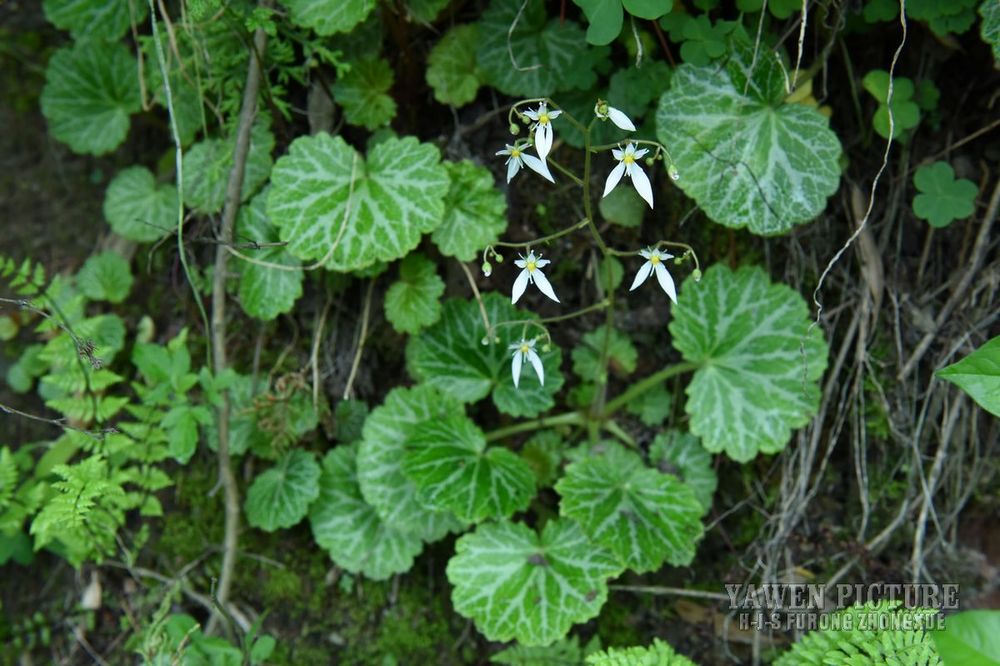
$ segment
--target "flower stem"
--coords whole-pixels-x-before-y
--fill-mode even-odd
[[[602,419],[608,419],[617,411],[628,404],[647,391],[657,386],[671,377],[697,369],[699,364],[688,362],[682,362],[670,365],[634,384],[624,392],[606,405],[603,411]]]
[[[547,417],[543,417],[490,431],[485,437],[487,442],[495,441],[524,432],[563,425],[583,425],[588,421],[583,413],[574,411]]]
[[[583,186],[583,180],[578,176],[565,167],[548,157],[547,162],[569,178],[576,184],[579,186]]]
[[[584,219],[574,225],[549,235],[529,241],[519,242],[506,242],[500,241],[493,243],[493,247],[526,248],[549,242],[565,235],[569,234],[586,226],[590,223],[590,219]]]

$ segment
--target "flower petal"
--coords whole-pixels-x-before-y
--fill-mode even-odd
[[[528,360],[534,368],[535,371],[539,379],[540,384],[544,386],[544,368],[541,359],[534,349],[530,349],[527,354]]]
[[[521,162],[517,158],[511,157],[507,163],[507,183],[510,183],[512,179],[519,171],[521,166]]]
[[[639,149],[634,151],[633,155],[634,159],[638,160],[645,156],[646,154],[650,152],[649,149],[642,148],[644,149]]]
[[[610,173],[607,178],[604,190],[602,197],[606,197],[618,184],[626,171],[626,165],[624,162],[620,162]]]
[[[671,300],[676,304],[677,300],[675,284],[666,267],[663,263],[658,263],[655,268],[656,277],[661,287]]]
[[[519,349],[514,354],[512,361],[512,379],[516,389],[518,387],[521,371],[523,359],[523,355]]]
[[[551,149],[553,138],[551,124],[546,124],[538,126],[535,132],[535,145],[539,158],[544,161]]]
[[[529,279],[529,271],[525,269],[520,272],[513,286],[511,303],[514,304],[519,300],[526,290]]]
[[[540,291],[549,298],[556,302],[560,302],[554,291],[552,286],[541,270],[536,269],[531,276]]]
[[[530,119],[536,121],[538,120],[540,113],[539,111],[526,110],[522,113]]]
[[[551,120],[556,118],[562,114],[562,110],[555,109],[547,113],[550,119]]]
[[[551,182],[555,183],[554,179],[545,161],[543,161],[531,155],[526,154],[522,154],[522,158],[526,166],[542,176]]]
[[[536,267],[541,268],[543,268],[551,263],[551,261],[547,259],[539,258],[536,261]]]
[[[514,260],[514,264],[519,268],[525,268],[527,263],[525,259],[521,258]]]
[[[632,181],[636,190],[645,201],[653,208],[653,197],[650,183],[647,176],[641,168],[637,167],[631,171]]]
[[[608,106],[608,117],[617,127],[629,131],[636,131],[636,128],[630,119],[621,111],[613,107]]]
[[[633,291],[646,281],[653,269],[652,262],[646,261],[640,268],[636,275],[634,280],[629,291]]]
[[[613,155],[616,159],[620,161],[623,159],[625,154],[623,150],[617,148],[613,148],[612,151]]]

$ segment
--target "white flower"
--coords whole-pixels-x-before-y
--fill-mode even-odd
[[[541,360],[535,349],[535,339],[529,340],[523,339],[519,342],[510,346],[509,349],[514,351],[512,362],[512,377],[516,389],[518,387],[523,363],[526,360],[531,363],[539,379],[540,384],[544,386],[544,368]]]
[[[516,266],[522,269],[513,286],[512,299],[512,304],[516,303],[524,293],[528,284],[533,282],[543,294],[556,302],[560,302],[551,285],[540,269],[548,265],[550,261],[536,256],[533,251],[529,251],[527,257],[522,257],[514,262]]]
[[[509,156],[506,162],[507,170],[507,182],[509,183],[518,172],[522,166],[526,166],[551,182],[555,182],[545,162],[524,152],[528,145],[514,146],[508,144],[505,149],[497,152],[496,155],[505,155]]]
[[[600,100],[595,107],[595,115],[602,120],[610,119],[617,127],[627,131],[637,131],[633,123],[624,112],[613,107]]]
[[[647,176],[636,162],[648,153],[648,149],[637,149],[634,143],[629,143],[624,150],[616,149],[612,150],[614,156],[620,163],[613,169],[607,178],[603,196],[606,197],[616,186],[620,181],[623,175],[630,177],[636,190],[645,201],[653,208],[653,202],[651,186]]]
[[[664,264],[667,260],[672,259],[674,255],[651,248],[638,252],[641,256],[647,260],[640,268],[629,291],[632,291],[644,283],[651,273],[654,272],[661,287],[671,300],[676,304],[677,300],[675,284]]]
[[[548,111],[546,103],[542,102],[537,111],[525,111],[524,115],[536,122],[531,126],[535,131],[535,136],[534,140],[537,150],[539,158],[544,162],[551,149],[553,138],[551,121],[558,117],[563,111],[557,110]]]

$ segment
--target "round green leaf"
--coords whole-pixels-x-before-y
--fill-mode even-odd
[[[176,188],[171,184],[157,185],[152,173],[144,167],[137,166],[120,171],[109,185],[104,198],[104,214],[114,232],[127,239],[139,242],[152,242],[158,240],[174,231],[178,216],[178,202]]]
[[[128,296],[133,283],[133,279],[128,261],[114,251],[106,251],[88,258],[76,277],[77,285],[80,289],[90,300],[120,303]]]
[[[475,531],[460,538],[455,545],[456,554],[448,563],[446,574],[453,587],[452,599],[456,612],[473,620],[479,630],[491,641],[507,641],[513,639],[527,646],[546,645],[565,636],[573,624],[583,622],[597,615],[607,596],[606,580],[621,570],[613,555],[605,549],[589,542],[577,523],[565,520],[549,520],[540,536],[523,524],[506,522],[481,524]]]
[[[632,66],[616,70],[610,78],[608,93],[608,101],[610,105],[621,110],[634,121],[643,118],[649,110],[650,105],[668,89],[672,75],[670,67],[662,61],[646,61],[639,67]]]
[[[372,507],[365,502],[359,488],[356,471],[357,444],[333,448],[325,457],[319,482],[320,493],[309,509],[309,518],[315,541],[330,554],[332,560],[339,566],[355,574],[359,573],[375,580],[382,580],[410,569],[417,554],[421,551],[423,544],[419,537],[387,526]]]
[[[46,71],[46,84],[41,97],[41,107],[53,136],[68,145],[74,152],[100,155],[112,151],[124,141],[129,128],[129,115],[141,109],[137,62],[124,46],[88,40],[75,43],[72,47],[60,49],[52,56]]]
[[[292,21],[301,26],[313,29],[317,34],[325,36],[338,32],[348,32],[356,25],[364,20],[376,5],[375,0],[281,0],[282,4],[288,7]]]
[[[305,260],[327,259],[326,266],[332,270],[349,271],[360,269],[379,261],[390,261],[403,256],[418,245],[422,233],[430,232],[440,224],[444,209],[443,199],[448,187],[447,173],[441,165],[438,149],[411,137],[386,139],[372,150],[367,161],[341,138],[322,134],[295,139],[287,154],[276,162],[268,202],[269,215],[292,254]],[[329,249],[340,238],[332,255]]]
[[[673,401],[672,394],[661,384],[656,387],[646,391],[626,406],[626,411],[638,417],[646,425],[652,427],[662,424],[671,412]]]
[[[600,372],[600,358],[605,345],[606,327],[602,326],[582,336],[580,344],[574,348],[571,354],[574,372],[583,380],[592,382],[606,379],[598,376]],[[626,376],[635,371],[638,359],[638,353],[634,345],[627,335],[612,328],[607,340],[608,367],[612,374]]]
[[[118,40],[128,31],[130,24],[130,2],[126,0],[44,0],[43,7],[46,18],[58,28],[70,31],[74,39],[97,38],[112,41]],[[135,13],[134,19],[139,25],[145,19],[148,7],[144,2],[136,2],[131,6]]]
[[[1000,335],[988,341],[963,359],[938,371],[936,375],[955,384],[968,394],[978,405],[1000,419]]]
[[[973,214],[978,188],[974,182],[966,179],[956,179],[952,167],[946,162],[941,161],[918,168],[913,179],[914,184],[920,192],[913,200],[913,210],[916,216],[939,228],[948,226],[954,220],[967,218]]]
[[[461,413],[461,405],[428,386],[418,386],[413,388],[394,388],[386,397],[384,404],[372,410],[363,428],[363,439],[359,447],[357,459],[358,480],[363,497],[376,511],[380,518],[389,526],[430,542],[440,539],[449,532],[460,528],[461,524],[450,513],[440,512],[426,506],[419,500],[417,486],[404,474],[403,463],[406,441],[417,425],[426,421]]]
[[[554,18],[548,20],[543,0],[528,0],[525,10],[518,15],[522,4],[505,0],[493,0],[479,22],[479,47],[477,53],[477,61],[487,80],[504,94],[526,97],[546,96],[571,88],[586,88],[593,84],[592,61],[588,58],[584,32],[574,23]],[[510,61],[512,51],[517,66]]]
[[[703,530],[700,520],[702,509],[692,489],[674,477],[646,467],[638,455],[618,445],[605,447],[602,454],[593,454],[568,466],[565,475],[554,487],[560,496],[560,515],[576,520],[591,539],[611,550],[625,566],[639,573],[656,570],[666,561],[673,565],[682,566],[691,562]]]
[[[396,103],[388,93],[393,84],[394,76],[392,69],[387,61],[381,58],[367,58],[352,63],[349,71],[335,83],[332,89],[334,100],[343,107],[345,119],[351,124],[361,126],[371,130],[387,125],[396,116]]]
[[[625,227],[636,227],[640,226],[648,206],[633,187],[617,187],[599,201],[599,209],[603,218],[612,223]]]
[[[635,17],[650,20],[656,19],[671,11],[673,4],[673,0],[622,0],[625,9]]]
[[[487,518],[505,518],[518,511],[526,509],[535,493],[534,476],[531,467],[514,453],[502,447],[487,448],[484,434],[467,416],[453,413],[447,417],[421,423],[414,428],[407,441],[403,469],[420,490],[420,499],[430,506],[451,511],[463,522],[478,522]]]
[[[520,341],[523,326],[497,325],[506,322],[536,318],[536,316],[518,310],[503,296],[489,292],[483,296],[484,307],[497,339],[483,344],[486,331],[478,304],[474,301],[450,300],[444,303],[441,321],[410,339],[407,348],[408,369],[415,378],[462,402],[475,402],[492,393],[494,402],[500,411],[515,416],[532,417],[555,406],[553,395],[562,387],[563,378],[559,370],[561,355],[557,348],[545,353],[540,345],[536,348],[542,360],[545,373],[545,382],[542,386],[530,365],[525,363],[518,388],[514,387],[511,371],[512,352],[507,347]]]
[[[445,7],[449,4],[450,0],[406,0],[405,5],[410,19],[422,23],[431,23]]]
[[[723,265],[714,265],[706,271],[700,283],[691,278],[684,281],[669,327],[675,348],[689,361],[699,366],[686,389],[688,398],[685,409],[691,418],[690,429],[710,452],[725,451],[730,458],[744,463],[760,453],[775,453],[785,448],[793,429],[805,425],[818,408],[819,393],[818,381],[826,367],[828,348],[818,327],[809,332],[809,310],[801,296],[785,285],[771,283],[762,268],[744,267],[735,272]]]
[[[404,258],[400,265],[400,279],[391,286],[386,293],[384,301],[386,317],[396,331],[408,333],[415,333],[439,320],[441,309],[440,299],[446,289],[443,280],[438,276],[435,263],[419,253],[412,253]]]
[[[306,515],[309,505],[319,496],[319,479],[321,470],[312,453],[297,449],[293,449],[283,456],[276,465],[258,476],[247,491],[245,510],[249,524],[269,532],[295,525]]]
[[[302,293],[303,272],[300,267],[300,262],[289,254],[284,247],[265,247],[254,249],[252,244],[267,244],[278,242],[278,231],[270,222],[265,211],[267,192],[263,191],[252,199],[250,203],[241,207],[237,220],[236,231],[241,253],[259,262],[279,265],[287,268],[278,268],[251,262],[237,257],[230,259],[239,266],[240,273],[239,294],[240,303],[246,314],[268,322],[283,313],[289,312]]]
[[[981,37],[984,42],[991,46],[995,62],[1000,64],[1000,4],[991,0],[983,0],[978,10],[982,19],[981,23],[980,32]]]
[[[467,160],[459,162],[444,162],[450,178],[450,187],[445,199],[445,212],[443,222],[432,234],[432,239],[444,255],[451,256],[465,262],[474,260],[479,252],[497,240],[507,227],[506,198],[496,187],[493,176],[490,171]]]
[[[475,58],[471,56],[478,46],[478,27],[474,24],[453,26],[433,48],[428,57],[426,80],[434,92],[435,99],[440,103],[460,107],[474,100],[482,82]]]
[[[234,139],[206,139],[196,144],[183,155],[183,192],[185,204],[203,213],[216,213],[222,210],[229,177],[233,165]],[[264,122],[253,125],[251,133],[251,141],[241,192],[241,201],[247,201],[267,179],[272,167],[271,154],[274,147],[274,138]]]
[[[677,183],[716,222],[734,228],[748,227],[754,233],[768,235],[783,233],[796,224],[811,220],[825,208],[827,198],[837,190],[840,176],[838,161],[841,153],[840,143],[829,127],[829,121],[815,109],[799,104],[770,104],[745,94],[735,86],[728,69],[683,65],[675,72],[670,89],[661,99],[656,121],[658,138],[670,149],[680,176]]]
[[[697,437],[689,433],[671,429],[658,434],[651,444],[649,450],[649,459],[661,472],[676,475],[691,488],[705,513],[711,508],[713,495],[717,487],[718,479],[712,464],[711,455],[701,445]]]
[[[588,42],[597,45],[606,45],[615,40],[621,32],[624,16],[622,6],[622,0],[574,0],[575,3],[583,9],[589,23],[586,36]]]

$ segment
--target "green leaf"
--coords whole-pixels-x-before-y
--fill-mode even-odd
[[[931,632],[931,636],[944,664],[948,666],[1000,666],[1000,610],[971,610],[948,616],[944,630]]]
[[[879,105],[873,117],[873,127],[881,137],[889,139],[889,109],[892,109],[893,131],[893,138],[901,140],[905,132],[917,125],[920,119],[920,108],[913,99],[915,88],[912,80],[904,77],[897,77],[892,80],[893,93],[891,105],[887,105],[890,79],[889,73],[883,70],[872,70],[866,74],[862,81],[863,87],[878,101]]]
[[[684,40],[680,50],[680,54],[685,63],[703,67],[707,66],[714,60],[721,58],[727,51],[727,38],[733,28],[733,24],[725,21],[719,21],[713,24],[706,15],[688,18],[680,29]]]
[[[152,173],[144,167],[136,166],[120,171],[110,183],[106,192],[103,206],[104,214],[114,232],[127,239],[139,242],[154,242],[175,231],[178,217],[178,201],[176,188],[170,184],[158,185]]]
[[[391,66],[384,58],[367,58],[351,63],[351,69],[335,83],[332,89],[334,100],[343,107],[345,119],[351,124],[361,126],[371,130],[387,125],[396,116],[396,103],[388,93],[394,83],[394,76]]]
[[[807,305],[800,295],[785,285],[771,283],[762,269],[748,266],[734,272],[722,264],[709,267],[700,283],[691,278],[684,281],[669,327],[675,348],[698,367],[686,390],[688,398],[685,410],[691,418],[690,429],[710,452],[724,451],[732,460],[747,462],[759,453],[775,453],[785,448],[793,429],[805,425],[818,408],[820,391],[817,383],[826,367],[828,350],[819,328],[809,331],[810,320]]]
[[[705,514],[711,508],[713,495],[717,487],[718,479],[712,464],[712,457],[701,445],[697,437],[689,433],[671,429],[658,434],[651,444],[649,450],[649,460],[661,472],[678,476],[693,491]]]
[[[405,4],[409,18],[420,23],[429,23],[435,20],[439,13],[449,4],[450,0],[406,0]]]
[[[600,649],[600,637],[596,635],[581,649],[578,636],[571,636],[543,647],[529,647],[515,643],[503,650],[494,654],[490,658],[490,663],[503,664],[510,666],[578,666],[582,663],[585,656]]]
[[[141,26],[146,16],[148,7],[145,3],[137,2],[131,5],[127,0],[44,0],[43,7],[46,18],[58,28],[69,31],[75,40],[82,40],[86,38],[97,38],[112,42],[121,38],[128,30],[131,23],[130,11],[135,11],[134,21]]]
[[[864,7],[863,14],[865,21],[869,23],[874,23],[894,20],[899,15],[899,3],[894,0],[869,0]]]
[[[939,228],[948,226],[952,221],[966,218],[972,215],[975,209],[975,200],[979,190],[974,182],[966,179],[956,179],[953,168],[946,162],[940,161],[932,164],[922,166],[917,169],[913,179],[914,185],[920,193],[916,195],[913,201],[913,211],[916,216],[927,221],[931,226]]]
[[[100,155],[112,151],[124,141],[129,129],[129,116],[141,109],[137,62],[124,46],[87,40],[75,43],[72,47],[60,49],[51,57],[46,72],[46,84],[41,96],[41,108],[48,121],[50,133],[57,139],[67,144],[74,152]]]
[[[589,542],[577,524],[566,520],[549,520],[540,535],[522,524],[507,522],[481,524],[475,531],[460,538],[455,545],[456,553],[448,563],[446,574],[453,587],[452,599],[455,610],[461,615],[473,619],[479,631],[492,641],[506,641],[514,639],[527,646],[547,645],[565,636],[573,624],[583,622],[597,615],[607,596],[606,580],[621,570],[611,553]]]
[[[339,446],[326,454],[319,482],[320,494],[310,507],[309,515],[312,532],[317,544],[328,551],[332,560],[339,566],[355,574],[359,573],[375,580],[382,580],[410,569],[417,554],[421,551],[423,544],[420,538],[386,525],[371,506],[364,501],[358,483],[356,468],[357,444]]]
[[[497,241],[499,237],[507,228],[506,198],[502,192],[496,188],[493,176],[490,171],[467,160],[459,162],[444,162],[450,178],[450,186],[445,199],[445,212],[442,224],[432,233],[432,239],[444,255],[454,257],[464,262],[475,260],[478,253],[487,246]]]
[[[967,393],[974,401],[991,414],[1000,418],[1000,335],[988,341],[963,359],[936,372],[937,376],[953,383]]]
[[[692,489],[674,477],[646,467],[638,455],[617,445],[607,447],[601,455],[594,454],[568,466],[565,475],[554,487],[560,496],[560,515],[577,521],[590,538],[611,550],[625,566],[639,573],[656,570],[666,561],[675,566],[688,565],[694,557],[697,541],[704,535],[700,519],[702,509]]]
[[[555,93],[572,88],[588,88],[594,83],[593,62],[588,58],[584,32],[573,22],[556,17],[548,20],[543,0],[528,0],[525,10],[518,15],[522,4],[503,0],[493,0],[479,21],[479,47],[477,53],[477,61],[488,82],[505,94],[524,97],[550,96]],[[512,51],[517,65],[511,62]]]
[[[399,387],[390,391],[382,405],[372,410],[363,428],[363,439],[359,447],[357,458],[358,479],[362,495],[387,525],[429,542],[437,541],[450,531],[456,530],[462,526],[451,514],[437,511],[420,502],[416,485],[406,476],[403,467],[405,443],[418,424],[433,419],[441,419],[453,414],[461,414],[461,405],[428,386],[418,386],[411,389]]]
[[[121,303],[129,295],[133,282],[129,264],[122,256],[112,251],[106,251],[88,258],[76,277],[77,285],[87,298],[96,301],[106,301],[112,303]]]
[[[603,325],[583,336],[580,344],[574,348],[571,354],[574,372],[585,381],[596,381],[601,384],[606,378],[599,378],[601,353],[605,345],[606,329]],[[626,376],[635,371],[639,354],[627,335],[612,328],[607,338],[608,370],[616,376]]]
[[[183,155],[183,191],[185,205],[207,214],[220,212],[224,206],[225,193],[233,163],[233,153],[235,149],[235,139],[206,139],[196,144]],[[271,154],[274,147],[274,138],[265,122],[259,122],[252,127],[250,145],[241,192],[241,201],[248,200],[267,179],[272,167]]]
[[[162,424],[167,431],[168,442],[170,455],[181,464],[186,464],[196,451],[199,435],[198,426],[206,413],[205,408],[182,404],[171,409],[164,418]]]
[[[598,266],[598,274],[600,283],[603,289],[607,292],[613,292],[619,287],[624,278],[624,268],[621,262],[615,256],[609,255],[601,260]]]
[[[451,511],[463,522],[478,522],[488,518],[505,518],[516,512],[526,509],[535,493],[534,477],[530,466],[514,453],[502,447],[487,447],[484,434],[469,418],[458,413],[447,417],[418,424],[411,432],[407,441],[403,469],[420,490],[419,497],[428,506]]]
[[[675,652],[671,646],[655,637],[653,643],[647,647],[608,648],[607,650],[588,656],[586,662],[588,666],[696,666],[695,662]]]
[[[426,80],[434,92],[435,99],[440,103],[460,107],[474,100],[482,83],[481,75],[474,58],[469,54],[474,54],[479,44],[478,37],[478,27],[474,24],[453,26],[432,49],[428,57]]]
[[[616,39],[621,31],[623,23],[623,15],[622,0],[574,0],[574,3],[582,8],[588,20],[589,24],[586,36],[588,42],[597,45],[607,45]]]
[[[671,11],[673,4],[673,0],[622,0],[625,10],[637,18],[652,20],[657,19]]]
[[[983,0],[979,8],[978,12],[982,19],[980,29],[980,33],[982,40],[992,48],[995,63],[1000,64],[1000,3],[993,2],[992,0]]]
[[[661,98],[656,120],[658,138],[670,149],[680,176],[678,184],[716,222],[734,228],[748,227],[755,234],[769,235],[787,232],[793,225],[811,220],[825,208],[827,199],[839,186],[841,146],[836,136],[829,128],[829,121],[815,109],[799,104],[769,104],[745,94],[735,86],[728,69],[683,65],[675,71],[670,90]]]
[[[935,0],[909,0],[906,4],[906,13],[909,18],[926,21],[933,32],[938,35],[945,36],[951,33],[961,34],[968,30],[972,25],[975,19],[974,9],[976,0],[952,0],[946,3],[942,3]]]
[[[558,431],[553,429],[546,429],[538,432],[531,436],[523,445],[520,454],[534,472],[537,485],[541,487],[550,487],[557,479],[566,445]]]
[[[599,209],[603,218],[609,222],[628,228],[640,226],[648,206],[633,187],[617,187],[599,201]]]
[[[670,415],[673,402],[673,398],[669,391],[661,384],[656,387],[644,392],[626,406],[628,412],[639,417],[644,424],[651,427],[659,425]]]
[[[511,372],[512,353],[508,346],[520,341],[523,326],[499,325],[505,322],[537,319],[535,315],[518,310],[504,297],[494,293],[484,294],[483,305],[498,341],[483,342],[486,332],[479,306],[476,301],[450,300],[445,302],[440,322],[411,338],[407,347],[407,365],[414,378],[462,402],[477,402],[492,393],[494,403],[500,411],[513,416],[529,417],[538,415],[554,406],[554,395],[562,386],[563,378],[559,370],[561,355],[557,348],[546,352],[537,347],[545,372],[545,384],[541,385],[530,366],[523,369],[519,388],[514,387]]]
[[[258,476],[248,489],[245,504],[245,510],[249,524],[269,532],[293,526],[306,516],[309,505],[320,495],[319,481],[321,470],[312,453],[293,448],[276,465]]]
[[[646,61],[639,67],[632,66],[616,70],[610,78],[608,92],[608,101],[610,105],[624,112],[634,121],[643,118],[649,110],[650,105],[668,89],[672,76],[672,71],[668,65],[661,61]]]
[[[299,261],[290,255],[284,247],[265,247],[257,250],[241,246],[240,252],[256,261],[286,267],[280,268],[255,263],[236,257],[230,260],[239,266],[240,273],[239,294],[240,303],[245,312],[251,316],[266,321],[273,320],[279,315],[290,311],[295,303],[302,295],[303,272]],[[237,239],[239,243],[275,244],[279,239],[277,229],[271,224],[266,212],[267,191],[265,190],[253,198],[250,203],[241,207],[236,223]]]
[[[361,439],[363,426],[369,412],[367,404],[359,400],[341,400],[336,406],[334,414],[335,438],[342,442],[353,442]]]
[[[437,321],[440,317],[441,308],[440,299],[446,289],[443,280],[437,275],[435,263],[420,253],[411,253],[404,258],[400,265],[400,279],[391,286],[386,293],[384,301],[386,318],[398,332],[415,333]]]
[[[332,270],[349,271],[360,269],[379,261],[391,261],[405,255],[418,245],[422,233],[430,232],[440,224],[444,211],[443,199],[448,187],[447,172],[440,164],[440,154],[434,145],[422,144],[412,137],[387,139],[372,150],[367,161],[342,139],[323,134],[295,139],[287,153],[275,165],[268,202],[269,215],[292,254],[304,260],[326,260],[326,267]]]
[[[324,36],[330,35],[336,32],[348,32],[367,17],[376,4],[375,0],[280,0],[289,9],[291,20],[298,25],[312,29],[318,34]]]

